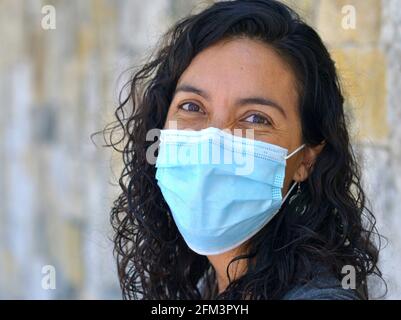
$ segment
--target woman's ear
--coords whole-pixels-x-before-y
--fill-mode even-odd
[[[325,146],[325,142],[324,141],[320,144],[312,147],[308,146],[305,147],[303,153],[302,159],[299,165],[294,174],[293,179],[294,181],[298,182],[302,182],[306,180],[312,171],[314,163],[315,163],[317,157]]]

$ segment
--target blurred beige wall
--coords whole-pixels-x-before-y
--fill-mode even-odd
[[[119,89],[128,75],[121,73],[145,58],[160,34],[178,18],[213,1],[179,0],[52,0],[0,0],[0,294],[0,298],[120,298],[110,238],[109,210],[118,190],[115,184],[118,170],[112,175],[111,166],[118,168],[118,158],[111,159],[110,151],[96,148],[88,136],[111,120]],[[401,197],[401,177],[399,173],[401,162],[401,113],[399,99],[401,88],[401,0],[286,0],[316,28],[329,48],[337,64],[347,98],[346,108],[351,118],[354,141],[364,166],[365,184],[376,213],[380,230],[389,240],[389,244],[382,254],[382,267],[389,285],[389,298],[401,298],[401,276],[397,274],[401,264],[401,220],[398,201]],[[52,5],[56,10],[56,30],[44,30],[41,25],[44,5]],[[42,286],[44,265],[54,266],[56,271],[56,290],[45,290]],[[356,19],[355,29],[347,18],[354,9]]]

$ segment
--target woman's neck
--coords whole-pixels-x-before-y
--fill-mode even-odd
[[[230,264],[231,261],[236,257],[241,254],[241,250],[238,249],[240,248],[236,248],[221,254],[208,256],[208,258],[213,267],[215,271],[219,294],[225,291],[229,284],[231,278],[231,281],[237,279],[246,272],[247,259],[242,259],[238,260]],[[230,279],[228,277],[227,272],[227,268],[230,263],[229,271]]]

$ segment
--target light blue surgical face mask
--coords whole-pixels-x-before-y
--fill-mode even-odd
[[[304,144],[288,155],[288,150],[272,144],[236,136],[216,128],[208,128],[200,131],[174,130],[161,130],[159,152],[156,164],[156,179],[164,198],[169,206],[174,220],[187,245],[194,251],[202,255],[211,255],[223,253],[240,245],[249,239],[265,226],[275,215],[294,187],[295,182],[283,199],[282,190],[285,174],[286,160],[304,147]]]

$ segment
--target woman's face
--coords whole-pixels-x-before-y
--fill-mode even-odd
[[[198,130],[210,127],[214,127],[222,129],[254,129],[254,139],[274,144],[286,148],[291,152],[302,144],[301,127],[298,105],[298,95],[295,76],[289,67],[274,50],[262,42],[245,38],[232,40],[222,41],[204,50],[195,57],[180,78],[168,112],[165,128],[169,128],[169,121],[175,121],[178,129],[189,129]],[[302,161],[302,151],[287,160],[286,175],[284,183],[283,194],[287,192],[291,180],[302,181],[297,169]]]

